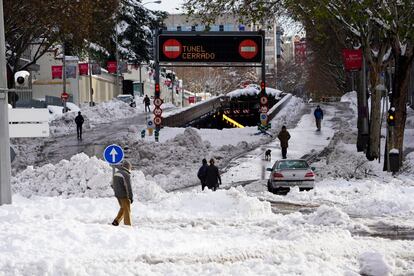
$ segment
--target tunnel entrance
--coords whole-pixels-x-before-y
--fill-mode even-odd
[[[260,124],[260,107],[259,98],[260,88],[257,88],[253,95],[244,95],[242,88],[228,94],[229,96],[224,97],[221,105],[211,112],[187,124],[187,126],[198,128],[210,128],[214,129],[233,128],[237,128],[250,126],[256,126]],[[285,94],[278,90],[266,88],[269,107],[270,110]],[[252,91],[251,87],[247,87],[248,91]],[[237,95],[238,92],[241,95]]]

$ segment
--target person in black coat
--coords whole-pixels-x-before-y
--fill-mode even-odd
[[[145,106],[145,111],[146,113],[148,108],[148,112],[151,112],[150,107],[150,99],[146,94],[143,100],[143,102]]]
[[[207,186],[206,183],[206,179],[208,166],[206,158],[202,160],[202,165],[198,171],[197,175],[200,180],[202,187],[202,191]]]
[[[220,175],[218,169],[214,164],[214,159],[210,159],[210,164],[207,169],[206,178],[206,183],[208,188],[213,190],[214,191],[222,184]]]
[[[77,126],[77,136],[78,140],[82,140],[82,126],[84,122],[84,120],[83,116],[82,116],[80,111],[79,110],[78,114],[75,119],[75,122]]]

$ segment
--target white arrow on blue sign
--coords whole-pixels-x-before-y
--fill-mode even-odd
[[[124,157],[124,153],[122,148],[119,146],[114,144],[105,148],[103,156],[105,161],[112,165],[118,164],[122,161]]]
[[[268,116],[266,115],[268,114],[262,113],[260,115],[260,120],[267,120]]]

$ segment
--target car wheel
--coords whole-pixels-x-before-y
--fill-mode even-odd
[[[136,107],[136,103],[134,102],[130,104],[130,106],[135,108]]]
[[[270,193],[274,193],[274,191],[272,187],[270,182],[268,180],[267,186],[268,190]]]

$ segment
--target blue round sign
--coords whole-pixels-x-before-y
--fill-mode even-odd
[[[122,161],[124,157],[124,153],[122,148],[119,146],[114,144],[105,148],[103,156],[105,161],[112,165],[118,164]]]
[[[263,113],[261,114],[260,115],[260,120],[267,120],[268,117],[267,114]]]

